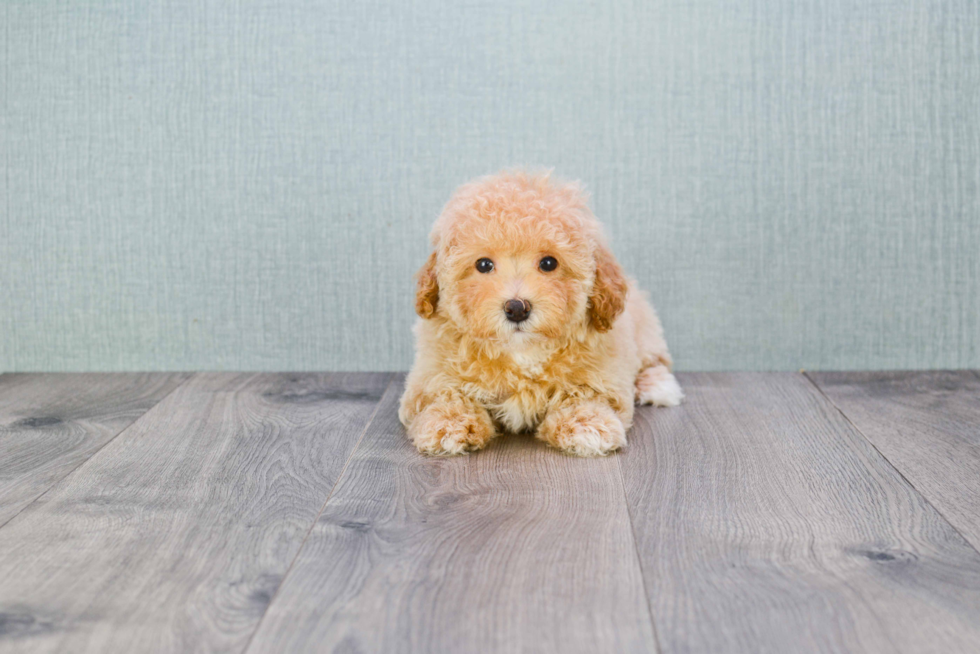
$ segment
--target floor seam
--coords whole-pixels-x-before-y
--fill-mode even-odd
[[[162,403],[179,389],[183,387],[200,373],[194,372],[146,409],[130,423],[114,435],[90,455],[52,484],[7,520],[0,525],[0,529],[2,529],[57,486],[61,484],[72,475],[93,459],[120,436],[128,431],[150,412]]]
[[[655,617],[653,612],[644,569],[638,546],[635,528],[625,483],[625,474],[622,465],[622,461],[621,457],[625,455],[621,453],[617,455],[617,468],[619,472],[620,482],[621,487],[630,530],[630,535],[634,546],[633,548],[636,561],[640,575],[642,587],[653,634],[656,652],[661,653],[664,651],[661,645]]]
[[[824,391],[815,380],[811,377],[809,372],[803,371],[802,374],[814,387],[838,412],[843,418],[894,471],[922,498],[924,502],[934,510],[966,544],[970,548],[980,557],[980,551],[939,508],[932,502],[930,498],[909,479],[875,444]]]
[[[385,397],[397,378],[399,373],[391,373],[388,381],[374,409],[366,422],[343,467],[300,544],[295,555],[284,573],[281,581],[270,599],[244,647],[240,650],[243,654],[249,650],[268,613],[288,579],[310,536],[336,490],[345,476],[348,468],[356,453],[359,449],[368,430],[376,418]]]

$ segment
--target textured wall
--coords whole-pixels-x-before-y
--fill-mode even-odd
[[[558,175],[584,179],[622,260],[653,294],[681,369],[980,367],[980,10],[976,1],[816,0],[549,2],[393,0],[366,2],[66,2],[6,0],[0,8],[0,140],[0,370],[155,369],[400,369],[411,363],[412,274],[425,258],[427,228],[454,187],[468,178],[514,164],[555,166]]]

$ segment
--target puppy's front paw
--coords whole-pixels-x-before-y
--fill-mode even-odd
[[[549,444],[569,454],[580,456],[604,456],[626,445],[625,429],[621,420],[609,406],[598,402],[587,402],[551,411],[540,426],[536,436]]]
[[[652,404],[656,406],[675,406],[679,405],[684,396],[680,386],[673,374],[663,365],[648,367],[638,375],[635,386],[637,402],[641,404]]]
[[[442,402],[430,405],[414,418],[409,429],[409,434],[413,442],[421,453],[433,455],[460,454],[484,448],[496,434],[493,424],[485,410],[467,407],[464,403]]]

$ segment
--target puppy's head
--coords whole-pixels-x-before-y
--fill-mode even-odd
[[[587,198],[577,185],[557,183],[547,175],[508,173],[479,179],[458,189],[436,221],[431,236],[434,250],[419,273],[415,309],[424,319],[440,313],[473,337],[518,346],[535,340],[559,338],[585,328],[606,332],[624,308],[627,286],[623,273],[603,241],[599,224],[587,206]]]

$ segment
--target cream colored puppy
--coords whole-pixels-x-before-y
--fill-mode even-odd
[[[558,183],[545,174],[505,173],[479,179],[458,189],[436,221],[431,234],[433,251],[418,275],[416,310],[421,319],[416,323],[417,354],[401,402],[399,416],[416,448],[427,454],[456,454],[482,448],[500,432],[535,431],[537,437],[565,452],[582,456],[605,455],[625,445],[635,402],[676,406],[684,395],[670,370],[672,362],[656,313],[634,282],[626,277],[607,246],[586,197],[577,185]]]

